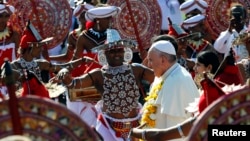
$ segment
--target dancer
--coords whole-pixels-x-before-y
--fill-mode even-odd
[[[103,45],[93,49],[98,51],[98,56],[100,63],[104,66],[100,69],[95,69],[79,77],[74,78],[70,76],[68,70],[61,70],[58,74],[58,78],[62,80],[69,88],[84,88],[88,87],[93,86],[100,92],[102,99],[98,102],[96,107],[99,113],[96,126],[95,127],[98,132],[103,136],[104,140],[110,140],[122,141],[126,139],[131,128],[139,126],[140,112],[141,105],[138,100],[140,96],[139,87],[141,85],[141,81],[145,80],[151,83],[154,78],[154,74],[152,70],[142,65],[135,63],[130,64],[132,57],[132,52],[131,48],[134,48],[135,46],[134,42],[127,40],[122,40],[117,30],[111,29],[107,30],[107,42]]]

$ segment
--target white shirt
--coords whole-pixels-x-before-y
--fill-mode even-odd
[[[248,57],[249,55],[248,51],[246,49],[245,45],[241,45],[233,46],[233,41],[240,36],[238,35],[246,31],[248,29],[245,27],[238,33],[235,29],[234,31],[233,29],[231,34],[228,30],[222,32],[216,40],[214,44],[214,48],[220,53],[224,54],[225,57],[229,55],[228,54],[230,50],[230,49],[232,46],[237,58],[236,62],[238,62],[244,58]]]
[[[169,25],[168,18],[169,17],[174,24],[181,25],[181,24],[183,21],[182,15],[180,9],[179,10],[180,5],[178,0],[157,0],[159,5],[161,9],[162,19],[162,24],[161,29],[163,30],[167,30],[169,29]]]
[[[184,121],[190,117],[190,115],[186,114],[185,109],[188,105],[189,103],[193,102],[195,98],[199,97],[199,93],[197,88],[194,82],[192,77],[188,71],[177,63],[176,63],[160,77],[155,79],[152,85],[152,86],[159,83],[160,81],[164,79],[164,82],[162,88],[158,94],[158,96],[155,103],[157,104],[156,120],[156,124],[155,128],[162,128],[160,129],[171,127],[180,123]]]

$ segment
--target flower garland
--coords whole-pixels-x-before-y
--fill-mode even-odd
[[[158,96],[158,92],[162,89],[163,81],[160,82],[160,83],[154,86],[151,90],[149,94],[145,99],[146,102],[143,108],[143,114],[141,120],[141,124],[145,124],[150,127],[152,128],[156,126],[155,125],[156,115],[155,115],[157,110],[157,106],[155,104],[155,100],[156,100]]]

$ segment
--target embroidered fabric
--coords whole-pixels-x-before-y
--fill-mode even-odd
[[[124,115],[126,117],[128,117],[129,113],[133,110],[131,109],[137,108],[140,95],[138,86],[137,86],[135,78],[133,74],[130,66],[125,64],[120,67],[113,67],[107,66],[106,70],[107,70],[106,76],[103,72],[104,78],[104,82],[103,89],[104,87],[103,97],[103,104],[105,108],[106,106],[106,113],[116,113]],[[111,74],[112,76],[108,75]],[[104,69],[101,70],[104,71]]]
[[[104,43],[106,40],[107,35],[106,31],[102,33],[97,32],[92,29],[88,29],[90,30],[84,31],[81,33],[83,34],[89,39],[95,43],[96,45],[100,45]]]
[[[18,62],[21,66],[23,68],[18,71],[23,71],[23,69],[26,69],[30,71],[35,73],[39,80],[42,82],[41,72],[39,66],[35,60],[33,59],[32,61],[28,62],[26,61],[22,58],[21,57],[18,61]]]
[[[205,49],[209,43],[209,42],[203,39],[202,39],[198,41],[190,40],[188,40],[188,43],[187,43],[189,47],[193,50],[193,52],[191,56],[191,58],[196,58],[196,55],[203,50],[205,50]]]
[[[105,36],[107,36],[107,32],[106,31],[104,32],[98,32],[93,30],[93,28],[92,28],[88,30],[90,34],[94,35],[97,39],[101,38]]]
[[[105,70],[107,74],[110,74],[115,75],[119,73],[123,73],[128,70],[130,70],[130,68],[128,64],[123,64],[123,65],[115,67],[112,67],[108,65],[103,66],[103,70]]]

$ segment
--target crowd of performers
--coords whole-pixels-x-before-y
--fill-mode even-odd
[[[0,65],[4,65],[4,59],[8,58],[14,73],[17,88],[22,90],[17,96],[25,97],[31,95],[51,99],[51,95],[45,83],[56,83],[65,87],[66,103],[62,103],[70,110],[81,117],[81,119],[96,130],[104,140],[114,141],[133,140],[137,138],[152,140],[156,140],[155,131],[145,132],[145,129],[168,129],[193,117],[197,117],[214,101],[226,93],[221,91],[224,86],[233,85],[246,85],[250,75],[250,39],[249,12],[244,5],[236,4],[229,6],[229,27],[216,38],[211,37],[204,22],[207,18],[205,12],[208,5],[205,0],[186,0],[186,1],[172,6],[178,5],[178,9],[186,16],[179,24],[169,17],[164,17],[168,24],[168,28],[152,38],[152,44],[147,50],[147,55],[140,64],[133,62],[133,51],[138,46],[135,41],[128,39],[122,39],[117,30],[112,28],[112,21],[121,11],[120,7],[99,3],[78,2],[73,11],[73,16],[78,20],[78,27],[69,32],[66,42],[67,46],[64,54],[49,56],[50,60],[60,62],[55,64],[45,59],[41,55],[44,45],[53,40],[53,37],[42,39],[31,21],[27,21],[27,25],[22,35],[15,32],[8,21],[16,9],[7,3],[0,3]],[[181,132],[179,126],[175,133],[158,136],[157,140],[175,139],[180,140],[189,133],[189,128]],[[203,85],[204,74],[215,82],[216,88],[209,88]],[[2,80],[0,97],[2,101],[8,99],[8,90]],[[80,90],[85,91],[82,98],[72,100],[70,90]],[[190,103],[194,102],[197,97],[199,99],[195,110],[191,110],[191,114],[185,111]],[[99,99],[90,100],[93,93],[86,93],[87,88],[96,89]],[[151,86],[149,91],[145,91],[145,85],[144,81]],[[213,92],[209,95],[204,95],[208,88]],[[143,101],[138,100],[143,97]]]

